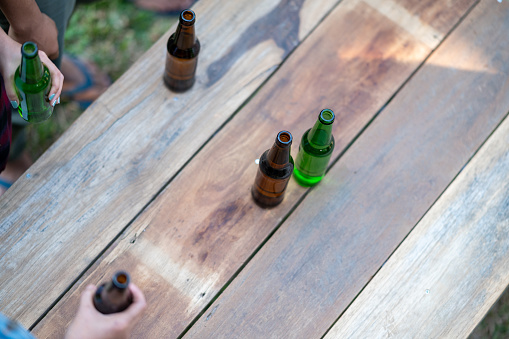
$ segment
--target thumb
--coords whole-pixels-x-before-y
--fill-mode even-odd
[[[82,293],[80,303],[82,307],[88,308],[93,307],[93,296],[95,292],[96,288],[94,285],[87,285],[85,289]]]

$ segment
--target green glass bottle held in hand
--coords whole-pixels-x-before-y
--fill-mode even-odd
[[[294,176],[298,183],[304,186],[312,186],[317,184],[323,178],[333,151],[335,142],[332,133],[332,124],[335,118],[333,111],[329,109],[323,109],[320,113],[317,121],[313,127],[305,132],[301,140],[298,154],[296,159],[294,171]]]
[[[49,70],[41,61],[38,54],[38,46],[33,42],[26,42],[22,45],[21,52],[22,54],[21,63],[15,73],[14,79],[16,92],[19,100],[18,110],[21,116],[27,121],[33,123],[41,122],[47,120],[53,112],[53,108],[48,97],[51,87],[51,79]]]

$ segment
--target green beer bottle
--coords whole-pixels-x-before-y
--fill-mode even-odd
[[[22,118],[31,123],[37,123],[47,120],[53,112],[53,108],[48,97],[51,87],[51,78],[48,68],[42,64],[38,54],[38,48],[35,42],[24,42],[21,49],[22,57],[20,66],[17,69],[14,76],[15,88],[19,101],[18,111]]]
[[[334,138],[332,134],[332,124],[335,118],[333,111],[329,109],[323,109],[320,113],[317,121],[313,127],[305,132],[301,140],[298,154],[296,159],[294,171],[294,176],[297,182],[303,186],[312,186],[318,183],[324,176],[328,164],[334,148]]]

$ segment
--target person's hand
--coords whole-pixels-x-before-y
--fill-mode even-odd
[[[65,338],[68,339],[74,339],[78,338],[83,339],[87,338],[100,339],[113,339],[128,338],[135,324],[139,321],[146,306],[145,297],[139,288],[130,282],[129,288],[133,296],[133,302],[126,310],[122,312],[105,315],[96,310],[93,304],[93,295],[96,289],[95,285],[88,285],[81,296],[80,305],[77,314],[68,329]]]
[[[4,84],[7,95],[14,109],[20,104],[14,88],[14,75],[17,68],[20,64],[21,58],[21,45],[6,35],[4,31],[0,29],[0,73],[4,80]],[[57,103],[59,103],[60,95],[62,90],[64,77],[58,68],[53,63],[43,51],[39,50],[39,56],[41,60],[47,67],[51,76],[52,86],[49,93],[50,102],[53,106]]]
[[[59,57],[58,31],[55,22],[49,17],[46,14],[39,12],[36,18],[30,18],[30,20],[26,20],[19,22],[13,22],[9,28],[8,35],[14,40],[21,44],[22,44],[28,41],[32,41],[36,43],[40,51],[44,51],[51,59],[55,59]]]

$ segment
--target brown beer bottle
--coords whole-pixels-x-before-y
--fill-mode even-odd
[[[293,138],[290,132],[286,131],[280,131],[277,136],[275,142],[271,148],[263,153],[259,160],[259,167],[252,190],[252,195],[257,204],[263,207],[270,207],[275,206],[282,202],[287,185],[293,171],[294,164],[290,152],[291,143]]]
[[[194,25],[195,21],[195,14],[191,9],[186,9],[180,13],[179,22],[175,33],[171,35],[167,43],[167,53],[164,80],[165,84],[172,90],[176,92],[182,92],[192,87],[195,81],[195,75],[200,47],[199,40],[196,38]]]
[[[130,280],[129,274],[123,271],[120,271],[115,274],[110,282],[99,285],[94,295],[94,305],[97,310],[103,314],[107,314],[121,312],[126,309],[132,302],[132,295],[128,287]]]

